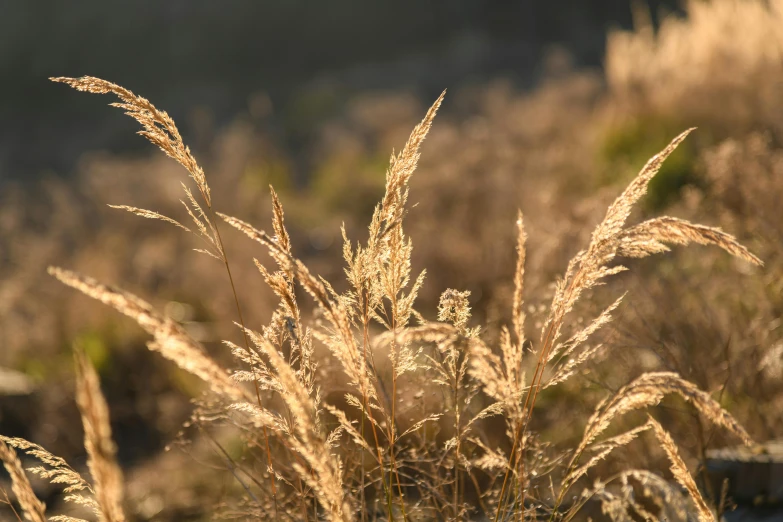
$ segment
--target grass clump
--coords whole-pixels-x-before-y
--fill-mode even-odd
[[[485,339],[481,327],[471,325],[470,291],[447,289],[442,293],[435,321],[415,307],[426,273],[412,270],[413,243],[403,229],[409,206],[409,183],[445,92],[436,100],[399,153],[391,155],[381,201],[374,207],[365,241],[355,243],[343,229],[346,283],[330,285],[296,257],[286,226],[282,202],[272,189],[273,220],[271,233],[215,209],[208,179],[169,116],[145,99],[117,85],[97,78],[55,78],[81,91],[118,96],[118,106],[142,125],[142,135],[187,169],[196,191],[183,184],[183,219],[129,206],[115,207],[143,217],[163,221],[199,239],[198,252],[215,260],[232,290],[237,339],[224,341],[237,364],[229,371],[178,323],[135,295],[56,266],[48,270],[57,279],[135,320],[152,337],[147,346],[203,381],[207,392],[198,402],[191,422],[213,445],[237,487],[227,511],[236,516],[278,520],[467,520],[482,516],[490,520],[572,520],[596,501],[616,519],[651,511],[626,489],[631,482],[657,492],[658,516],[687,519],[689,507],[667,483],[647,470],[627,470],[602,479],[595,477],[598,463],[648,432],[659,441],[671,464],[672,475],[687,491],[699,520],[715,520],[715,515],[694,482],[669,433],[653,418],[617,434],[609,427],[626,414],[655,406],[667,395],[677,395],[692,405],[704,419],[751,445],[746,430],[708,394],[673,372],[644,372],[596,405],[579,442],[571,447],[550,447],[534,429],[541,394],[566,382],[605,351],[595,336],[613,321],[625,297],[621,295],[586,321],[575,321],[575,311],[599,285],[628,269],[620,260],[669,252],[671,245],[714,245],[747,264],[761,265],[760,259],[722,230],[667,216],[629,225],[632,211],[693,129],[681,133],[654,155],[610,206],[585,247],[572,258],[557,286],[537,335],[530,332],[525,308],[526,231],[521,211],[516,224],[516,257],[508,323],[496,339]],[[108,422],[108,411],[94,371],[83,355],[77,355],[77,401],[82,415],[91,484],[55,456],[26,441],[5,438],[5,443],[32,454],[50,467],[31,471],[80,493],[68,498],[92,511],[99,520],[124,520],[122,483]],[[246,283],[235,280],[221,231],[226,224],[262,245],[275,268],[253,259],[263,279],[280,301],[267,324],[253,327],[245,319],[238,295]],[[10,450],[4,452],[22,508],[31,519],[43,514],[43,505],[36,504]],[[254,459],[238,458],[236,450],[226,451],[219,439],[219,426],[238,435]],[[325,400],[322,391],[324,374],[344,383],[341,400]],[[426,394],[438,399],[419,408],[414,405]],[[303,292],[311,297],[313,314],[300,302]]]

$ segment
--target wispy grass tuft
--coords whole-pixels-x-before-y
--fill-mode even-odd
[[[199,250],[223,263],[236,305],[236,324],[243,342],[224,341],[238,365],[226,370],[178,323],[160,313],[139,297],[68,270],[52,267],[48,271],[60,281],[134,319],[153,339],[147,346],[203,381],[208,395],[198,400],[193,422],[220,451],[227,471],[240,486],[231,511],[247,517],[301,520],[468,520],[479,516],[504,521],[546,516],[551,520],[572,520],[590,499],[598,498],[610,515],[650,514],[630,493],[631,483],[644,484],[665,505],[679,505],[677,494],[650,470],[629,470],[603,480],[596,476],[603,461],[650,431],[658,438],[671,462],[675,478],[686,488],[702,520],[713,520],[712,511],[696,487],[668,432],[652,417],[644,424],[612,432],[610,426],[635,411],[656,407],[667,394],[675,394],[691,404],[708,421],[752,445],[750,434],[709,394],[673,372],[644,372],[597,405],[578,443],[570,447],[552,447],[535,428],[542,392],[568,383],[607,349],[597,339],[612,323],[629,294],[618,296],[586,321],[575,318],[577,307],[589,301],[595,288],[632,267],[620,264],[621,258],[641,258],[668,252],[670,245],[710,244],[753,266],[762,261],[730,235],[718,229],[667,216],[629,225],[634,210],[663,164],[694,129],[687,129],[647,162],[598,223],[586,247],[575,255],[555,285],[548,313],[537,336],[528,336],[525,312],[527,233],[521,211],[516,221],[516,262],[510,281],[509,321],[494,338],[474,323],[470,290],[450,288],[442,292],[437,310],[419,311],[415,302],[425,282],[425,272],[413,272],[413,240],[405,233],[410,181],[445,93],[436,99],[398,154],[391,155],[384,192],[370,219],[366,241],[356,243],[343,228],[346,284],[333,286],[299,259],[286,224],[282,199],[272,188],[272,232],[268,233],[246,220],[216,211],[206,177],[169,116],[145,99],[115,84],[92,77],[53,79],[83,91],[117,95],[120,107],[144,127],[140,133],[183,166],[196,184],[200,199],[185,185],[183,204],[195,230],[157,212],[124,205],[111,205],[145,218],[161,220],[194,234],[205,246]],[[66,484],[70,500],[90,508],[99,520],[125,521],[121,475],[97,375],[83,354],[77,354],[77,400],[83,420],[91,484],[61,459],[24,440],[5,438],[6,443],[39,459],[47,466],[30,470],[49,481]],[[253,257],[252,262],[279,302],[268,323],[252,328],[246,323],[238,302],[246,283],[234,280],[218,225],[221,220],[263,247],[275,268]],[[11,449],[3,446],[3,460],[15,476],[14,488],[26,513],[43,517],[43,505],[36,501]],[[246,443],[242,459],[235,459],[216,441],[217,426]],[[339,394],[324,395],[322,389],[339,381]],[[306,293],[312,299],[313,315],[299,301]],[[565,503],[581,487],[580,501]]]

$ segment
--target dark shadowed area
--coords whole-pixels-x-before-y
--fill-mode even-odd
[[[47,77],[93,75],[124,85],[169,111],[190,138],[203,119],[221,127],[259,101],[258,96],[267,97],[277,131],[291,147],[301,148],[316,124],[339,111],[342,102],[359,92],[370,90],[406,90],[428,99],[447,88],[478,84],[502,76],[525,88],[534,85],[547,52],[555,47],[565,49],[580,66],[601,66],[607,29],[631,26],[631,12],[628,0],[610,0],[599,2],[526,0],[487,2],[472,0],[443,2],[408,0],[373,2],[338,0],[327,2],[287,1],[263,2],[194,0],[143,0],[131,3],[88,0],[72,4],[54,1],[26,2],[12,0],[4,3],[0,26],[0,71],[5,80],[0,87],[0,179],[33,179],[48,171],[67,176],[83,151],[102,149],[118,152],[139,152],[144,145],[129,134],[132,124],[104,111],[100,100],[78,97],[47,81]],[[653,13],[664,5],[672,9],[676,2],[651,2]]]

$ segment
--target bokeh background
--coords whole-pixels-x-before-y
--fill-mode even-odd
[[[465,0],[444,3],[409,1],[368,3],[349,0],[326,2],[165,1],[144,0],[128,4],[88,0],[72,5],[46,0],[34,3],[7,1],[0,24],[0,67],[6,80],[0,89],[0,177],[29,179],[49,170],[65,177],[85,150],[136,152],[147,149],[127,132],[132,124],[103,109],[99,100],[81,98],[45,81],[47,77],[91,75],[106,78],[142,94],[167,110],[190,136],[195,132],[193,119],[205,119],[220,129],[259,103],[253,96],[268,96],[270,116],[288,146],[301,145],[320,120],[340,112],[340,103],[364,91],[406,91],[428,99],[446,89],[478,84],[500,77],[512,79],[516,86],[532,86],[540,75],[547,52],[556,46],[568,51],[577,64],[594,67],[602,64],[607,29],[631,25],[631,12],[628,0],[608,0],[590,5],[574,0],[555,5],[536,0],[486,2]],[[650,3],[653,11],[676,8],[676,1]]]
[[[717,396],[761,441],[781,436],[783,400],[781,381],[783,282],[783,151],[783,4],[776,0],[661,2],[506,1],[278,2],[141,1],[130,3],[87,1],[4,2],[0,26],[0,433],[31,439],[78,466],[84,466],[81,429],[73,398],[72,347],[84,348],[100,372],[137,520],[202,520],[232,487],[230,474],[214,470],[210,446],[196,435],[193,444],[165,451],[181,431],[199,384],[144,349],[145,337],[136,326],[48,278],[45,267],[55,263],[128,288],[178,319],[219,358],[230,360],[218,341],[233,337],[232,295],[220,266],[194,251],[196,241],[168,227],[109,209],[106,204],[128,204],[185,219],[179,201],[186,172],[135,134],[136,123],[107,105],[109,98],[83,94],[46,80],[51,76],[97,76],[121,84],[169,112],[206,171],[218,210],[268,228],[270,183],[280,193],[297,254],[314,270],[342,288],[340,223],[358,240],[382,191],[387,161],[444,87],[450,89],[413,181],[407,229],[414,242],[414,264],[429,271],[418,309],[434,319],[438,296],[446,288],[470,289],[475,321],[491,339],[509,316],[516,210],[525,212],[530,238],[527,290],[532,338],[551,296],[552,284],[584,242],[606,207],[644,162],[686,127],[700,127],[666,164],[637,217],[667,213],[727,229],[767,261],[764,270],[754,270],[700,247],[659,260],[632,263],[633,271],[594,299],[595,306],[626,289],[631,302],[604,341],[611,350],[611,364],[595,363],[574,387],[543,398],[542,432],[564,442],[579,436],[582,424],[557,424],[566,407],[575,420],[591,412],[596,399],[647,369],[676,370]],[[276,304],[250,260],[265,253],[231,233],[227,245],[250,324],[263,325]],[[661,414],[695,463],[706,448],[727,443],[701,426],[698,416],[679,403],[665,404]],[[655,467],[662,457],[656,450],[641,448],[627,461]],[[41,495],[51,507],[60,505],[59,490],[40,482]],[[325,395],[343,393],[325,377]]]

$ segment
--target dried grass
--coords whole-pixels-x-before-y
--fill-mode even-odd
[[[655,434],[671,463],[671,470],[676,480],[687,490],[689,495],[697,507],[699,518],[702,522],[716,522],[715,516],[702,496],[696,484],[679,454],[677,447],[670,435],[658,422],[651,418],[649,422],[652,427]]]
[[[0,456],[12,477],[14,492],[28,520],[45,521],[45,507],[35,496],[12,447],[18,449],[41,462],[42,466],[27,468],[29,472],[56,485],[63,485],[64,501],[88,510],[101,522],[121,522],[126,520],[122,505],[124,483],[121,471],[116,461],[116,447],[111,435],[108,406],[100,389],[98,375],[84,353],[78,351],[75,355],[76,377],[76,401],[81,414],[84,431],[84,444],[87,454],[87,465],[92,477],[92,484],[86,480],[63,459],[49,452],[40,446],[23,439],[0,436]],[[85,520],[68,515],[54,515],[47,520],[59,522],[85,522]]]
[[[88,455],[88,467],[92,476],[96,499],[100,508],[101,520],[108,522],[122,522],[126,520],[122,507],[123,497],[123,479],[121,471],[116,461],[116,447],[112,438],[109,418],[108,407],[101,391],[98,376],[92,365],[83,353],[77,352],[75,356],[76,373],[77,377],[76,400],[80,410],[85,433],[84,445]]]
[[[30,483],[14,450],[7,445],[5,441],[0,440],[0,459],[2,459],[4,466],[11,478],[12,482],[12,489],[23,511],[25,518],[33,522],[42,522],[46,521],[45,510],[45,506],[36,496]]]
[[[158,352],[184,370],[198,377],[210,386],[214,392],[231,400],[246,400],[249,395],[232,381],[227,371],[222,368],[206,354],[205,350],[184,331],[176,322],[154,311],[151,305],[131,294],[99,283],[93,279],[56,267],[50,267],[49,273],[64,283],[109,306],[133,319],[146,331],[155,339],[147,345],[150,349]]]
[[[568,495],[613,452],[629,446],[644,432],[652,429],[670,458],[675,478],[689,491],[703,520],[712,516],[668,433],[654,420],[602,439],[610,426],[628,412],[657,405],[667,393],[680,395],[708,420],[750,444],[750,434],[709,394],[672,372],[646,372],[597,405],[579,443],[570,448],[547,448],[534,428],[542,391],[570,381],[580,368],[597,361],[602,345],[590,342],[614,321],[624,295],[585,322],[573,320],[577,307],[592,297],[592,290],[627,269],[617,258],[640,258],[669,251],[669,245],[710,244],[753,266],[762,262],[732,236],[718,229],[671,217],[652,218],[634,226],[627,222],[664,162],[693,129],[684,132],[650,160],[613,203],[591,235],[587,247],[574,256],[556,287],[536,341],[526,335],[527,232],[518,214],[513,287],[507,306],[511,323],[498,329],[497,340],[472,324],[471,291],[455,289],[442,291],[435,321],[429,321],[414,306],[425,276],[413,270],[411,238],[404,232],[410,182],[443,95],[434,102],[399,153],[392,155],[386,174],[385,192],[370,219],[366,243],[354,243],[343,228],[346,290],[339,291],[295,256],[280,197],[271,191],[273,236],[238,218],[216,212],[206,178],[170,117],[146,100],[117,85],[96,78],[56,79],[82,91],[116,94],[123,109],[143,126],[141,134],[186,168],[199,190],[201,204],[185,186],[185,209],[209,255],[224,263],[235,300],[243,344],[225,341],[239,365],[229,373],[179,325],[136,296],[59,267],[49,272],[62,282],[134,319],[154,339],[148,346],[204,382],[212,396],[200,400],[193,421],[220,450],[212,424],[235,431],[246,445],[246,458],[235,461],[227,451],[218,452],[238,485],[240,500],[230,507],[233,514],[309,520],[462,520],[482,514],[493,520],[521,520],[535,512],[547,512],[552,520],[570,520],[586,504],[563,505]],[[92,485],[55,455],[21,439],[4,439],[45,463],[32,472],[82,494],[69,498],[90,508],[103,520],[122,520],[122,477],[115,461],[107,408],[99,389],[98,377],[83,356],[77,356],[77,400],[82,414]],[[273,271],[255,258],[253,262],[279,302],[268,324],[257,331],[247,327],[216,217],[265,247],[277,269]],[[620,520],[632,510],[644,519],[653,516],[628,493],[632,481],[648,486],[661,498],[673,494],[643,472],[631,471],[599,483],[582,498],[597,497]],[[190,232],[182,223],[155,211],[115,205],[144,218],[163,220]],[[322,398],[323,375],[341,382],[340,397]],[[316,310],[312,320],[299,304],[297,284],[311,297]],[[439,397],[435,405],[421,400],[425,390]],[[615,479],[623,485],[619,494],[605,485]],[[497,419],[500,427],[493,434],[486,424]],[[329,356],[318,356],[317,346],[325,346]],[[253,383],[256,394],[248,393],[244,383]],[[266,456],[252,458],[259,448]]]

